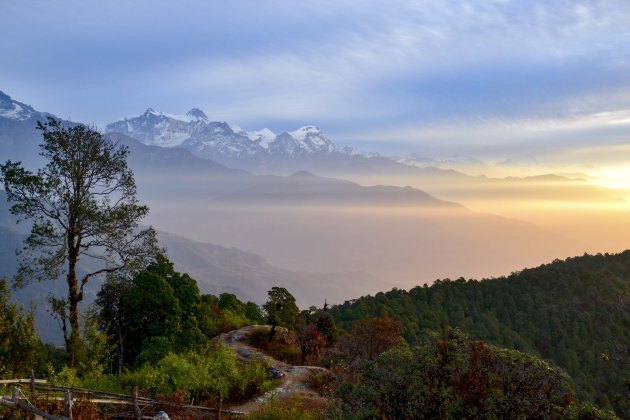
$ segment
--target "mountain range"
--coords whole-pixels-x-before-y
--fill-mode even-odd
[[[448,167],[484,167],[484,162],[465,156],[457,156],[444,160],[429,158],[413,153],[405,157],[389,157],[361,151],[349,146],[339,147],[328,136],[315,126],[305,126],[293,131],[287,131],[277,135],[266,128],[249,133],[235,125],[225,122],[211,121],[199,108],[194,108],[184,115],[174,115],[156,111],[150,108],[141,115],[124,119],[107,125],[105,133],[119,133],[135,139],[145,145],[186,149],[195,155],[233,168],[237,168],[260,174],[289,175],[299,171],[307,171],[323,176],[348,179],[366,185],[389,183],[396,185],[410,185],[449,200],[467,203],[473,195],[475,199],[500,197],[503,201],[518,199],[542,201],[551,200],[569,201],[576,200],[606,202],[619,201],[621,195],[614,191],[596,186],[586,180],[586,176],[572,177],[553,175],[504,178],[491,178],[484,176],[470,176]],[[525,163],[533,160],[532,156],[523,158]],[[480,207],[484,211],[494,205]],[[507,161],[496,165],[507,166]]]
[[[224,122],[210,121],[203,111],[195,107],[183,115],[174,115],[156,111],[149,107],[142,115],[121,120],[107,125],[105,129],[105,133],[121,133],[136,139],[145,144],[166,147],[183,147],[197,155],[208,159],[227,158],[243,158],[257,155],[274,156],[288,156],[293,157],[306,154],[324,154],[335,153],[350,154],[354,150],[348,149],[339,150],[331,140],[315,126],[305,126],[291,132],[284,132],[277,135],[265,128],[259,131],[249,133],[234,125]]]

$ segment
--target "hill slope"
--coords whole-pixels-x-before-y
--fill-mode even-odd
[[[630,377],[630,364],[620,365],[611,361],[630,345],[630,338],[627,334],[630,320],[630,250],[616,255],[587,255],[554,262],[499,278],[479,281],[462,279],[437,281],[430,287],[416,287],[408,291],[397,290],[364,297],[332,308],[331,313],[341,325],[349,326],[352,321],[373,316],[389,316],[400,321],[403,335],[411,342],[420,340],[425,330],[436,330],[448,325],[462,328],[474,338],[531,353],[552,361],[569,372],[574,379],[580,395],[606,407],[612,406],[626,418],[629,413],[615,402],[615,395],[623,391],[623,380]],[[607,362],[601,354],[608,354],[611,360]]]

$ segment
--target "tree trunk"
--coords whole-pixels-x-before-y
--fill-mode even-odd
[[[121,374],[124,363],[124,339],[123,334],[119,334],[118,353],[118,372]]]
[[[64,399],[64,409],[65,417],[69,420],[73,420],[72,407],[73,409],[73,399],[72,392],[70,391],[66,391]]]
[[[78,282],[76,272],[76,266],[78,259],[78,248],[75,242],[75,238],[73,232],[73,227],[70,227],[68,235],[68,269],[67,280],[69,293],[68,296],[69,321],[71,329],[69,342],[66,342],[66,349],[68,353],[70,367],[75,367],[76,359],[76,347],[80,339],[79,313],[78,306],[80,299],[78,287]]]
[[[132,390],[132,399],[134,412],[133,416],[134,420],[138,419],[136,420],[142,419],[142,415],[138,402],[138,387],[134,386]]]

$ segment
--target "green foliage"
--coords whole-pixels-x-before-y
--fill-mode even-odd
[[[178,331],[182,314],[179,303],[174,294],[172,286],[162,276],[148,269],[139,274],[134,278],[132,288],[122,297],[128,316],[126,320],[128,324],[127,342],[125,346],[126,360],[132,361],[142,352],[150,352],[155,348],[157,342],[167,353],[172,347],[174,338]]]
[[[255,358],[253,358],[244,365],[241,366],[241,370],[239,374],[238,395],[238,399],[245,399],[259,392],[265,392],[274,388],[275,386],[274,380],[270,377],[269,373],[271,366],[270,361],[261,361]]]
[[[260,308],[256,303],[249,301],[245,304],[245,317],[249,320],[250,324],[261,324],[264,322],[264,318]]]
[[[115,375],[93,375],[89,377],[83,377],[78,374],[77,369],[64,367],[59,371],[51,371],[48,376],[51,383],[70,387],[85,388],[103,391],[129,394],[133,386],[138,386],[141,394],[150,396],[165,395],[183,390],[186,398],[198,401],[240,401],[259,392],[265,392],[273,387],[273,382],[268,373],[270,365],[265,361],[254,359],[244,364],[239,362],[234,351],[225,346],[220,345],[203,354],[197,353],[189,353],[181,354],[169,353],[152,365],[147,363],[132,371],[124,371]]]
[[[295,298],[290,294],[286,288],[278,287],[273,287],[268,293],[268,300],[263,306],[263,308],[266,312],[267,316],[267,320],[272,326],[271,335],[273,336],[276,326],[283,326],[290,327],[294,325],[299,315],[299,309],[296,304]]]
[[[336,390],[336,397],[341,401],[337,408],[346,418],[392,418],[401,419],[424,418],[565,418],[573,401],[574,390],[569,377],[562,371],[535,357],[514,350],[502,349],[476,341],[471,341],[461,330],[447,329],[441,333],[430,336],[420,345],[413,347],[401,346],[385,352],[374,361],[366,361],[356,375],[348,375]]]
[[[523,351],[553,362],[567,371],[574,381],[579,399],[591,401],[604,408],[615,408],[622,417],[630,417],[630,412],[616,395],[623,392],[623,380],[630,377],[630,364],[616,364],[613,357],[622,349],[630,347],[630,337],[627,333],[627,327],[630,323],[630,312],[621,304],[630,294],[630,251],[614,255],[587,255],[553,263],[515,273],[507,277],[479,281],[462,279],[437,281],[430,287],[416,287],[408,291],[396,290],[365,297],[334,307],[330,311],[339,325],[348,331],[354,321],[385,314],[400,322],[401,334],[411,343],[419,343],[427,330],[437,330],[449,326],[459,327],[472,337],[500,346]],[[606,361],[601,354],[610,354],[610,360]]]
[[[235,354],[232,350],[225,346],[220,345],[212,352],[208,369],[209,374],[213,379],[210,389],[211,393],[225,400],[229,395],[233,384],[238,377],[239,371],[237,365],[237,359]]]
[[[234,294],[228,293],[223,293],[219,296],[218,305],[221,310],[229,310],[234,313],[245,313],[245,306]]]
[[[225,333],[233,330],[242,328],[243,326],[262,323],[263,319],[260,308],[258,305],[250,301],[246,303],[241,302],[234,294],[224,293],[218,298],[212,295],[203,295],[201,298],[201,310],[199,316],[199,322],[200,328],[206,336],[211,337],[221,333]]]
[[[326,346],[333,346],[338,342],[339,336],[338,330],[334,319],[328,310],[317,310],[314,315],[314,323],[317,329],[326,339]]]
[[[566,418],[578,420],[613,420],[620,419],[611,411],[601,409],[588,402],[582,402],[578,401],[570,406],[566,412]]]
[[[382,318],[378,317],[355,321],[349,334],[344,338],[342,347],[348,354],[350,364],[356,361],[369,360],[373,360],[384,352],[397,345],[401,342],[400,331],[400,327],[398,323],[387,317]]]
[[[0,378],[27,376],[31,369],[35,368],[41,351],[42,345],[36,333],[32,310],[25,314],[23,308],[12,302],[7,280],[0,277]]]
[[[292,364],[301,364],[302,360],[302,353],[295,333],[285,328],[279,328],[277,333],[272,336],[270,341],[270,329],[266,326],[260,326],[252,331],[249,337],[249,344],[255,347],[263,350],[272,356],[276,359]]]
[[[140,365],[146,362],[155,363],[170,352],[182,352],[200,350],[207,344],[207,338],[199,327],[198,319],[203,317],[202,299],[195,281],[186,274],[181,274],[175,271],[171,262],[164,256],[158,255],[155,262],[135,276],[132,281],[119,278],[109,278],[97,296],[97,304],[100,309],[101,327],[107,331],[118,351],[118,366],[135,362]]]
[[[52,384],[60,386],[75,388],[81,388],[84,383],[84,379],[79,376],[76,368],[70,367],[65,364],[59,371],[55,371],[51,365],[49,371],[47,375],[48,381]]]
[[[48,343],[44,345],[43,344],[35,370],[36,377],[48,377],[50,372],[59,371],[65,364],[67,359],[67,355],[65,348],[57,347],[50,343]]]
[[[97,314],[95,308],[90,308],[84,315],[82,321],[82,336],[75,349],[75,364],[77,373],[82,377],[87,378],[100,376],[109,364],[111,360],[112,346],[109,342],[107,335],[103,332],[99,331]]]
[[[41,155],[48,163],[35,173],[27,170],[19,163],[8,161],[0,167],[0,174],[8,201],[13,203],[11,213],[23,220],[28,219],[33,222],[31,231],[19,256],[19,265],[15,280],[17,287],[32,281],[55,280],[65,273],[67,277],[68,291],[67,297],[54,299],[53,312],[62,322],[70,363],[74,363],[75,348],[79,341],[80,329],[78,304],[83,300],[83,289],[89,279],[100,274],[126,270],[135,270],[145,265],[157,249],[155,232],[152,228],[139,230],[139,222],[148,212],[148,208],[137,204],[135,182],[126,162],[128,150],[84,125],[65,124],[51,116],[46,123],[38,122],[37,128],[42,131]],[[79,258],[91,269],[79,277],[77,271]]]
[[[322,414],[316,411],[306,409],[301,407],[301,402],[296,395],[287,402],[279,402],[273,399],[267,403],[260,409],[243,417],[248,420],[316,420],[325,418]]]

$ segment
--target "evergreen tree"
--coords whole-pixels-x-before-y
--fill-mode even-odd
[[[295,323],[299,314],[299,309],[296,304],[295,298],[290,294],[286,288],[278,287],[272,287],[272,289],[268,291],[268,300],[263,306],[263,308],[266,312],[267,316],[267,320],[272,326],[270,334],[270,340],[272,339],[275,333],[276,326],[287,326],[292,327]]]

